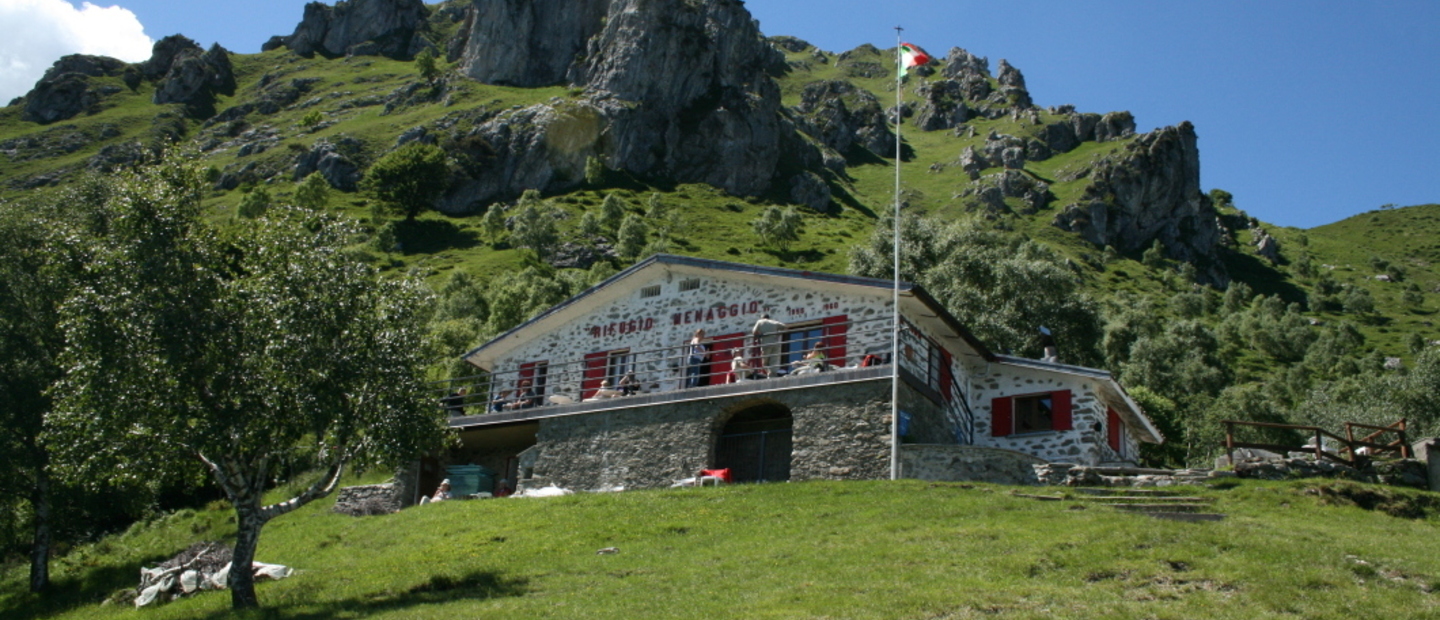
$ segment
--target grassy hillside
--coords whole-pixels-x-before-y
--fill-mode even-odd
[[[1432,617],[1440,611],[1440,521],[1432,494],[1324,481],[1247,482],[1220,489],[1184,489],[1214,501],[1225,521],[1181,524],[1072,501],[1045,502],[1015,496],[1012,488],[985,485],[903,482],[816,482],[447,503],[408,509],[396,515],[356,518],[332,513],[327,499],[268,525],[257,558],[299,569],[289,580],[260,585],[261,617],[286,618],[1232,618]],[[23,567],[7,566],[0,584],[0,616],[8,618],[131,618],[137,613],[127,605],[99,605],[117,589],[134,586],[139,566],[153,564],[196,541],[223,538],[233,530],[227,508],[218,505],[136,525],[127,533],[77,548],[55,563],[57,594],[44,600],[23,593]],[[225,617],[229,593],[210,592],[142,612],[147,619]]]

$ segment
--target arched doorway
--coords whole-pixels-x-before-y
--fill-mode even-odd
[[[789,480],[791,459],[793,421],[790,410],[782,404],[770,400],[746,405],[734,412],[721,429],[716,443],[714,464],[716,468],[729,468],[735,482],[769,482]]]

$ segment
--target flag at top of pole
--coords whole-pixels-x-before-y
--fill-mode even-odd
[[[900,46],[902,60],[901,64],[900,75],[902,79],[907,76],[910,69],[922,66],[931,61],[931,56],[920,47],[911,43],[902,43]]]

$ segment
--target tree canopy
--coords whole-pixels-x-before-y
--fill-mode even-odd
[[[172,467],[179,456],[200,462],[229,497],[237,514],[236,566],[249,566],[264,523],[331,492],[348,462],[395,464],[434,444],[442,428],[438,409],[426,397],[423,381],[426,349],[422,340],[429,302],[421,285],[409,279],[382,280],[343,247],[358,232],[332,216],[278,206],[247,225],[220,229],[200,216],[201,176],[194,166],[172,158],[157,167],[118,175],[106,209],[111,228],[93,252],[78,293],[65,304],[62,314],[67,347],[60,359],[68,374],[58,385],[59,403],[48,425],[61,462],[97,483]],[[260,501],[277,471],[295,452],[312,452],[324,474],[296,497],[267,507]],[[250,570],[230,572],[233,604],[238,608],[258,606]]]
[[[361,183],[361,188],[372,196],[384,208],[404,215],[407,222],[413,222],[420,212],[431,207],[445,190],[449,179],[449,170],[444,151],[437,146],[416,141],[407,144],[381,157],[366,172]]]

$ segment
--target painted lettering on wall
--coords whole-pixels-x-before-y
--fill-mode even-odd
[[[590,326],[589,335],[593,338],[598,338],[604,336],[612,336],[618,334],[626,334],[653,330],[655,323],[654,318],[647,318],[613,322],[603,325]]]
[[[686,325],[694,323],[709,322],[728,318],[760,313],[763,309],[762,301],[755,300],[742,303],[715,306],[677,312],[671,315],[672,325]]]

